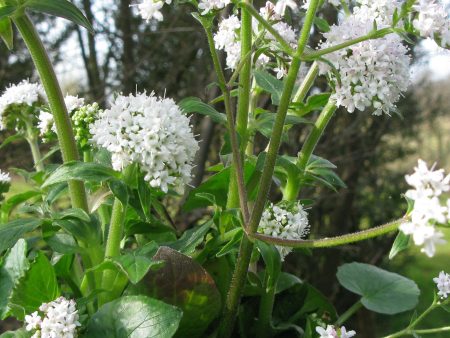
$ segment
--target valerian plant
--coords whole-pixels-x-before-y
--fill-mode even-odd
[[[405,177],[412,189],[404,193],[409,205],[404,217],[377,227],[332,238],[309,238],[308,210],[314,207],[302,190],[308,186],[323,185],[333,190],[345,187],[331,162],[313,153],[336,109],[373,112],[368,118],[394,118],[396,103],[408,86],[410,60],[408,44],[413,36],[433,39],[445,49],[450,44],[450,22],[443,3],[435,1],[358,0],[353,2],[313,0],[302,3],[286,0],[266,4],[258,10],[250,1],[208,0],[188,1],[199,24],[204,28],[221,95],[209,103],[190,97],[179,102],[144,91],[129,95],[116,94],[105,109],[77,97],[63,96],[48,55],[27,13],[34,11],[62,17],[91,30],[91,24],[71,2],[64,0],[0,0],[0,35],[13,53],[13,27],[16,27],[30,52],[43,85],[26,80],[5,89],[0,99],[0,127],[17,133],[3,145],[22,137],[29,143],[36,171],[16,170],[30,182],[31,190],[6,196],[12,183],[9,174],[0,172],[0,318],[14,317],[25,323],[21,330],[4,333],[1,337],[213,337],[246,336],[352,337],[358,334],[343,324],[362,307],[378,313],[392,315],[416,308],[420,291],[412,280],[368,264],[350,263],[339,267],[336,278],[344,288],[362,297],[340,316],[318,289],[281,269],[284,258],[294,248],[325,248],[353,243],[399,231],[390,254],[390,259],[409,246],[410,238],[430,258],[445,239],[441,228],[450,226],[450,176],[420,160],[414,173]],[[198,144],[190,125],[189,112],[207,115],[227,128],[221,162],[210,169],[217,172],[182,199],[183,190],[189,184]],[[413,317],[408,327],[387,337],[428,334],[450,331],[450,327],[418,328],[421,322],[434,308],[449,308],[450,275],[443,271],[434,280],[438,289],[428,310]],[[206,207],[210,215],[188,230],[180,231],[171,219],[167,200],[183,199],[185,211]],[[296,157],[279,151],[289,129],[300,126],[310,130]],[[132,4],[145,21],[164,20],[161,9],[172,1],[146,0]],[[325,6],[334,6],[340,12],[338,24],[330,25],[319,13]],[[321,29],[324,38],[315,50],[308,45],[311,31]],[[328,80],[328,91],[317,94],[311,90],[318,76]],[[269,139],[267,149],[256,154],[254,144],[257,133]],[[301,20],[300,32],[291,27],[284,18],[294,13]],[[59,140],[49,154],[40,154],[39,143]],[[48,164],[49,155],[60,150],[64,163],[60,165]],[[270,187],[280,190],[283,200],[268,201]],[[260,98],[269,94],[274,112],[262,108]],[[310,68],[305,77],[299,74],[300,65]],[[221,63],[220,52],[225,52],[225,64]],[[229,16],[221,13],[227,7]]]

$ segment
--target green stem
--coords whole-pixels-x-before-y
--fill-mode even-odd
[[[351,316],[359,310],[362,306],[361,300],[359,300],[343,313],[337,320],[335,324],[336,326],[340,326],[346,322]]]
[[[50,107],[54,117],[56,127],[61,150],[64,162],[77,161],[79,157],[69,117],[65,105],[63,96],[52,65],[41,40],[34,26],[26,14],[14,17],[13,19],[23,39],[29,50],[46,92]],[[69,181],[69,189],[73,208],[80,208],[88,212],[87,200],[85,188],[83,182],[79,181]]]
[[[262,295],[260,300],[258,321],[257,328],[258,337],[264,338],[271,337],[271,324],[273,308],[276,288],[276,283],[268,288],[269,275],[267,271],[264,280],[264,291]]]
[[[247,136],[248,114],[250,98],[251,84],[251,74],[252,64],[251,60],[252,44],[252,17],[245,9],[241,14],[241,51],[240,56],[243,63],[239,74],[238,99],[236,119],[236,131],[240,138],[240,142],[239,146],[241,161],[245,158],[241,154],[244,154],[247,142]],[[230,176],[229,191],[228,195],[227,208],[235,208],[239,207],[239,197],[236,167],[232,171],[233,176]]]
[[[278,238],[256,233],[249,235],[253,240],[257,239],[271,244],[295,248],[325,248],[339,246],[357,242],[380,236],[397,230],[398,227],[407,220],[403,218],[386,224],[366,230],[340,236],[315,240],[291,240]]]
[[[91,151],[89,150],[84,150],[83,153],[83,160],[85,163],[89,162],[93,162],[93,155]]]
[[[335,102],[331,99],[323,109],[315,123],[313,128],[307,138],[299,154],[299,157],[297,165],[300,171],[300,178],[298,175],[290,176],[288,178],[283,198],[288,201],[296,200],[300,189],[301,180],[311,156],[323,133],[326,127],[334,114],[336,110]]]
[[[443,327],[431,329],[429,329],[415,330],[414,333],[421,334],[427,334],[443,332],[450,331],[450,326],[446,326],[448,327]]]
[[[260,182],[258,194],[248,225],[246,228],[249,234],[254,234],[258,227],[263,211],[272,180],[274,168],[281,140],[282,133],[287,112],[300,66],[299,56],[304,52],[319,2],[319,0],[312,0],[306,14],[305,21],[299,38],[297,51],[292,61],[284,86],[273,129],[268,152],[266,157],[263,171]],[[232,279],[232,282],[227,297],[218,337],[229,337],[232,333],[235,319],[240,301],[242,290],[245,284],[247,274],[250,260],[253,249],[253,244],[244,234]],[[240,4],[248,10],[255,17],[252,11],[253,7],[244,3]]]
[[[229,89],[226,84],[225,77],[215,48],[214,41],[210,25],[203,21],[201,21],[206,33],[211,56],[213,61],[214,68],[218,78],[219,85],[224,97],[224,102],[227,119],[228,129],[230,136],[231,144],[232,148],[233,164],[232,168],[237,177],[237,190],[239,194],[239,201],[245,224],[247,224],[249,217],[249,213],[247,199],[247,194],[246,190],[242,160],[235,125],[235,121],[231,105],[231,98]],[[233,174],[233,170],[230,174]]]
[[[26,137],[25,137],[30,147],[35,167],[38,172],[41,172],[45,170],[44,165],[42,161],[42,156],[39,147],[38,143],[38,139],[33,129],[33,127],[30,121],[25,121],[26,127]]]
[[[295,103],[299,103],[303,101],[311,88],[318,74],[319,69],[318,64],[317,62],[314,62],[311,66],[305,78],[294,96],[293,101]]]
[[[261,17],[256,9],[249,3],[245,2],[241,2],[239,5],[246,10],[242,13],[247,12],[252,16],[271,34],[277,41],[288,55],[293,56],[295,53],[291,46],[284,39],[273,27],[273,26],[262,17]]]
[[[119,199],[116,198],[113,205],[111,219],[105,251],[105,257],[106,259],[119,256],[120,254],[120,244],[122,239],[123,231],[123,225],[125,213],[124,207]],[[102,288],[106,290],[114,289],[114,281],[116,278],[117,273],[113,270],[106,270],[103,275],[102,282]],[[105,292],[106,293],[100,294],[99,301],[100,306],[105,303],[111,300],[110,298],[110,294]]]
[[[348,41],[326,48],[315,51],[308,52],[300,56],[302,61],[309,61],[314,60],[322,56],[345,48],[359,43],[365,41],[373,39],[377,39],[394,32],[391,28],[382,28],[384,29],[372,31],[368,34]]]

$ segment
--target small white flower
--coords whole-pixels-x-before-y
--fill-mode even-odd
[[[138,9],[139,13],[146,22],[148,22],[153,19],[158,20],[156,21],[161,21],[163,20],[163,16],[160,10],[161,10],[164,4],[164,1],[152,0],[143,0],[143,2],[136,5],[129,5],[132,6],[136,6]]]
[[[286,74],[287,76],[287,72],[286,69],[282,66],[278,67],[277,67],[273,70],[277,73],[276,74],[277,79],[282,79]]]
[[[326,329],[322,328],[324,327],[318,326],[315,328],[316,332],[320,335],[319,338],[337,338],[337,333],[335,329],[332,325],[327,325],[327,327]]]
[[[449,274],[444,272],[445,271],[441,271],[438,277],[432,279],[437,285],[438,290],[438,295],[442,298],[447,298],[450,293],[450,276]]]
[[[228,0],[200,0],[198,7],[201,11],[201,15],[205,15],[214,10],[219,10],[225,8],[232,1]]]
[[[352,330],[351,331],[347,331],[345,327],[343,325],[340,329],[340,338],[350,338],[356,335],[356,331]]]
[[[258,232],[274,237],[286,239],[298,240],[304,238],[309,232],[309,228],[308,213],[304,210],[303,206],[299,201],[298,203],[287,209],[285,206],[280,206],[271,204],[263,213],[258,229]],[[277,247],[283,259],[292,249],[288,247],[280,246]]]
[[[5,172],[2,172],[1,168],[0,170],[0,184],[10,184],[11,180],[9,173]]]
[[[81,107],[84,105],[84,98],[78,98],[78,96],[66,95],[65,99],[64,97],[65,104],[67,108],[68,113],[71,113],[72,111]]]
[[[42,110],[39,114],[38,119],[38,124],[37,126],[40,131],[40,135],[44,137],[50,133],[56,133],[56,125],[54,124],[54,120],[53,116],[50,112]]]
[[[26,330],[29,331],[35,330],[39,328],[41,324],[42,320],[37,311],[36,311],[31,314],[32,315],[27,315],[25,316]]]
[[[267,1],[265,5],[265,6],[260,8],[260,15],[267,20],[272,20],[277,21],[282,19],[282,16],[275,12],[275,6],[271,1]]]
[[[284,16],[285,12],[288,7],[295,11],[298,9],[297,4],[292,0],[278,0],[276,4],[275,3],[274,11],[277,15],[282,16]]]
[[[92,142],[98,146],[107,149],[112,155],[112,162],[114,170],[121,170],[133,163],[138,163],[145,174],[145,180],[149,182],[151,186],[167,192],[170,185],[180,191],[189,183],[195,155],[198,149],[198,144],[193,135],[189,121],[172,99],[156,97],[153,92],[148,96],[145,92],[134,95],[124,96],[120,95],[114,100],[110,109],[100,112],[98,118],[89,128],[92,135]]]

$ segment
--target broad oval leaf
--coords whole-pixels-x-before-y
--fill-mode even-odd
[[[35,11],[52,15],[64,18],[75,23],[76,24],[86,28],[92,33],[94,32],[93,28],[91,24],[84,15],[74,4],[69,1],[65,0],[27,0],[25,3],[25,8]]]
[[[348,290],[362,296],[361,301],[366,308],[372,311],[385,314],[394,314],[413,309],[417,304],[420,291],[415,282],[405,277],[379,268],[372,265],[355,262],[343,265],[338,268],[337,277],[340,284]]]
[[[173,336],[178,328],[182,315],[182,311],[173,306],[145,296],[125,296],[106,304],[95,313],[87,324],[87,330],[84,336],[86,338],[97,338],[101,337],[116,338],[146,338],[150,337],[169,338]]]
[[[108,167],[103,165],[90,162],[88,163],[74,161],[62,165],[55,170],[47,179],[41,187],[47,187],[59,183],[65,182],[69,180],[73,180],[90,181],[100,182],[109,180],[114,178],[118,178],[120,175],[119,173]]]
[[[198,263],[189,257],[178,252],[168,247],[160,247],[153,259],[164,262],[164,266],[160,269],[156,271],[152,271],[145,277],[143,281],[148,288],[148,292],[154,297],[163,301],[179,307],[183,310],[183,317],[180,323],[180,327],[176,335],[178,337],[204,337],[204,333],[211,321],[215,319],[220,312],[221,306],[221,297],[213,279],[205,269]]]

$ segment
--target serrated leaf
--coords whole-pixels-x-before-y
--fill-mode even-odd
[[[405,234],[401,231],[399,231],[393,244],[389,254],[389,259],[393,259],[397,254],[406,249],[409,247],[410,239],[410,235]]]
[[[54,269],[53,267],[47,258],[42,252],[38,252],[36,259],[31,265],[30,268],[14,289],[10,300],[11,308],[14,314],[18,319],[23,320],[24,316],[35,311],[44,303],[52,301],[59,296],[59,290]]]
[[[92,33],[95,32],[91,24],[84,15],[74,4],[69,1],[65,0],[27,0],[24,5],[24,7],[31,10],[64,18],[75,23],[76,24],[84,27]]]
[[[182,311],[174,306],[166,304],[158,300],[144,296],[125,296],[106,304],[100,308],[98,312],[94,314],[88,323],[86,332],[84,338],[97,338],[101,337],[116,338],[146,338],[150,337],[169,338],[173,336],[177,330],[182,316]]]
[[[98,164],[90,162],[88,163],[75,161],[64,164],[55,170],[47,179],[42,186],[43,188],[59,183],[65,182],[71,180],[92,181],[97,183],[105,181],[116,178],[119,178],[120,174],[112,169],[103,165]]]
[[[0,225],[0,253],[7,249],[11,248],[16,242],[20,238],[26,233],[30,232],[34,230],[41,225],[42,225],[43,221],[38,219],[18,219],[5,224]]]
[[[194,97],[188,97],[179,102],[178,106],[179,105],[183,112],[187,114],[190,113],[197,113],[203,115],[208,116],[215,122],[225,125],[227,122],[226,116],[224,114],[220,113],[211,106],[205,103],[198,98]]]
[[[24,276],[30,265],[27,258],[27,245],[25,239],[20,239],[6,255],[0,268],[0,319],[4,319],[8,313],[8,300],[14,287],[16,286],[20,278]]]
[[[386,314],[394,314],[406,311],[412,309],[417,305],[420,292],[415,282],[405,277],[376,267],[368,264],[358,263],[351,263],[340,266],[338,269],[337,277],[340,284],[348,290],[361,296],[361,303],[368,309],[375,312]]]

